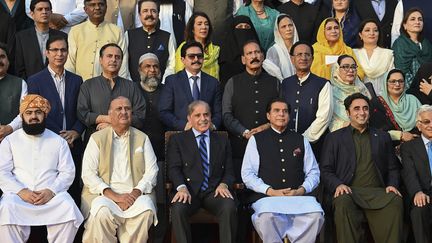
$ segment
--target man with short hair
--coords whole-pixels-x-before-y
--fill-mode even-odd
[[[415,242],[420,243],[430,243],[432,238],[430,230],[432,223],[432,211],[430,198],[432,194],[431,176],[432,160],[432,131],[431,127],[432,115],[432,106],[428,105],[422,105],[417,111],[417,127],[421,133],[421,136],[408,142],[402,143],[401,148],[402,165],[403,167],[401,173],[408,195],[409,207],[409,211]]]
[[[124,58],[119,72],[119,76],[130,80],[127,62],[128,56],[126,43],[124,39],[123,31],[119,27],[114,24],[109,23],[104,20],[104,17],[107,10],[107,4],[106,0],[84,0],[84,9],[88,16],[88,20],[71,28],[68,41],[69,45],[69,54],[67,62],[65,66],[67,70],[81,76],[85,80],[99,76],[102,72],[101,65],[98,54],[103,45],[110,43],[114,43],[118,45],[124,54]]]
[[[158,161],[165,161],[165,153],[164,148],[165,144],[164,135],[167,127],[160,121],[158,108],[161,90],[163,88],[163,84],[161,84],[161,74],[158,57],[152,53],[146,53],[141,56],[139,60],[139,64],[140,82],[136,85],[145,99],[146,107],[146,118],[144,122],[143,132],[147,134],[152,142],[153,148],[158,159]]]
[[[152,148],[151,143],[146,134],[130,126],[132,118],[132,109],[130,101],[125,97],[120,96],[111,101],[108,114],[111,120],[111,126],[92,135],[84,153],[82,178],[84,183],[81,208],[84,216],[89,218],[86,223],[82,242],[88,243],[93,242],[117,242],[117,237],[120,242],[148,242],[148,230],[153,223],[157,224],[154,189],[158,170],[156,162],[157,160]]]
[[[296,70],[295,74],[283,80],[280,91],[280,96],[291,106],[290,120],[287,128],[301,134],[311,143],[317,158],[319,158],[320,150],[331,118],[333,113],[332,88],[330,82],[323,78],[319,77],[312,73],[310,69],[313,61],[313,48],[309,43],[302,41],[294,43],[290,50],[290,58]]]
[[[131,75],[132,81],[139,81],[140,79],[138,69],[139,69],[138,62],[142,54],[149,53],[153,53],[159,58],[160,70],[164,81],[168,75],[174,74],[175,62],[175,45],[173,36],[169,32],[159,29],[159,3],[155,0],[140,0],[138,3],[138,8],[139,16],[142,26],[128,31],[125,35],[129,54],[129,68]]]
[[[81,85],[77,103],[78,119],[87,126],[84,142],[86,142],[92,133],[107,127],[112,123],[108,114],[109,103],[116,97],[123,96],[129,99],[132,104],[132,120],[131,125],[136,128],[141,129],[144,121],[146,105],[144,99],[135,85],[131,81],[119,76],[119,71],[122,64],[123,54],[122,49],[117,45],[113,43],[103,45],[99,52],[99,58],[103,73],[99,76],[88,80]]]
[[[8,135],[14,130],[18,129],[20,125],[19,115],[19,105],[21,100],[27,93],[27,85],[25,81],[18,77],[8,74],[7,72],[10,64],[7,52],[7,47],[4,43],[0,43],[0,99],[5,101],[0,107],[0,142]]]
[[[67,142],[62,138],[45,127],[46,118],[51,108],[48,100],[38,95],[31,94],[24,97],[20,105],[20,114],[22,118],[23,127],[5,138],[0,145],[0,187],[4,193],[0,202],[0,235],[5,242],[26,242],[30,234],[30,226],[47,225],[48,242],[63,242],[72,243],[80,225],[83,221],[83,217],[71,197],[66,191],[73,181],[75,172],[74,163]]]
[[[46,54],[48,61],[48,66],[44,69],[28,79],[28,94],[38,94],[46,98],[51,103],[51,110],[46,119],[47,128],[58,134],[68,142],[75,164],[76,172],[74,181],[69,190],[73,198],[79,206],[81,190],[80,182],[81,166],[81,158],[83,150],[81,135],[86,127],[78,120],[77,113],[77,103],[80,87],[82,83],[82,78],[64,69],[64,65],[67,59],[68,51],[67,39],[60,36],[56,36],[48,38],[46,49]]]
[[[324,222],[323,209],[313,196],[306,196],[318,186],[320,173],[317,162],[307,139],[300,135],[288,129],[289,113],[290,106],[281,98],[276,98],[267,103],[266,116],[270,123],[271,128],[253,135],[248,141],[242,167],[242,178],[247,188],[253,191],[248,200],[252,205],[253,210],[252,221],[263,242],[281,242],[286,236],[292,242],[314,242]]]
[[[202,65],[204,61],[204,54],[202,45],[197,42],[188,42],[181,47],[181,60],[185,67],[182,71],[167,77],[165,84],[160,97],[159,109],[161,121],[171,130],[187,130],[191,128],[191,124],[187,120],[187,107],[192,101],[201,100],[209,104],[212,114],[212,123],[217,130],[221,125],[221,102],[222,96],[218,80],[201,71]]]
[[[172,224],[177,242],[182,243],[191,243],[192,241],[190,225],[188,219],[201,207],[207,210],[218,218],[219,224],[219,236],[220,242],[229,243],[235,242],[235,238],[237,222],[236,206],[232,195],[229,189],[233,183],[234,179],[231,156],[231,149],[228,138],[220,134],[210,132],[211,122],[211,114],[209,105],[205,102],[200,100],[196,100],[189,104],[187,120],[192,129],[178,134],[172,135],[168,144],[167,155],[166,161],[168,165],[168,174],[169,178],[173,183],[174,188],[176,192],[171,201],[172,205]]]
[[[32,0],[30,6],[30,14],[34,21],[35,27],[21,31],[16,34],[15,55],[15,70],[17,75],[25,79],[45,68],[47,64],[46,57],[46,42],[50,36],[58,35],[67,38],[67,35],[63,32],[50,28],[49,23],[52,12],[52,6],[50,0]]]
[[[245,66],[245,71],[230,78],[225,86],[222,103],[222,110],[224,126],[229,132],[233,154],[234,170],[237,181],[241,182],[241,167],[244,153],[248,139],[255,134],[269,128],[268,121],[265,116],[267,103],[274,98],[278,97],[279,87],[279,80],[265,72],[262,67],[264,55],[257,41],[248,41],[243,45],[242,62]]]
[[[366,242],[366,235],[362,226],[363,222],[367,220],[374,242],[400,243],[402,238],[403,214],[403,208],[402,197],[398,189],[399,183],[399,165],[391,139],[388,133],[368,126],[369,114],[369,98],[360,93],[354,93],[346,98],[344,103],[350,122],[350,126],[342,128],[327,135],[322,150],[320,167],[323,184],[331,199],[338,242],[348,242],[357,243]]]

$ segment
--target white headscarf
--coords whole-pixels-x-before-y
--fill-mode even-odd
[[[263,68],[271,75],[277,77],[281,81],[286,78],[296,73],[293,65],[290,58],[289,51],[285,45],[284,41],[282,37],[279,32],[278,20],[281,16],[285,16],[289,18],[292,22],[294,27],[293,40],[292,44],[296,43],[299,39],[297,30],[295,24],[293,20],[289,15],[285,14],[279,14],[275,21],[274,30],[275,43],[267,52],[266,58],[263,63]]]

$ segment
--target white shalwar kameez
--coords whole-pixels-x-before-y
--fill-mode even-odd
[[[0,200],[0,234],[3,242],[26,242],[30,233],[30,226],[43,225],[47,226],[49,242],[59,242],[63,243],[72,242],[79,227],[83,221],[83,217],[67,190],[73,181],[75,173],[75,166],[67,142],[55,133],[47,129],[40,135],[27,135],[22,128],[3,139],[0,145],[0,187],[4,193]],[[33,205],[22,200],[16,193],[26,188],[33,191],[48,189],[55,193],[54,197],[44,205]]]
[[[143,147],[133,148],[135,153],[143,153],[145,162],[145,174],[134,188],[133,184],[130,163],[127,163],[130,131],[120,137],[113,130],[112,153],[113,159],[111,180],[109,185],[104,182],[98,175],[99,160],[99,147],[91,136],[84,154],[83,161],[83,167],[82,177],[84,184],[88,186],[91,193],[101,195],[92,200],[89,218],[85,225],[85,231],[83,237],[83,242],[89,242],[98,241],[103,243],[116,241],[116,230],[120,242],[143,242],[147,240],[147,230],[153,222],[155,226],[158,221],[157,219],[156,208],[154,203],[149,195],[140,195],[135,201],[131,207],[124,211],[112,200],[102,194],[105,188],[109,188],[118,193],[129,193],[134,189],[138,189],[145,194],[150,194],[153,190],[156,184],[158,168],[157,165],[157,159],[149,139],[146,139]],[[151,215],[149,218],[147,214]]]
[[[323,211],[320,205],[313,196],[276,196],[261,198],[252,204],[253,211],[252,220],[254,226],[264,243],[278,243],[287,236],[291,243],[314,243],[319,232],[324,222]],[[266,194],[267,189],[271,186],[266,184],[258,175],[260,157],[257,147],[255,138],[253,135],[248,141],[242,166],[242,178],[247,188],[259,193]],[[308,141],[304,137],[304,166],[303,170],[305,177],[303,184],[301,186],[305,189],[305,193],[309,193],[318,186],[320,173],[317,162]],[[276,129],[270,128],[279,133]]]

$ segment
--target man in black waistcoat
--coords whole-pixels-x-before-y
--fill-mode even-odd
[[[138,8],[139,16],[142,26],[128,31],[125,35],[128,43],[129,63],[129,70],[133,81],[140,82],[140,78],[138,62],[141,55],[151,52],[157,56],[159,60],[160,69],[163,79],[167,76],[174,73],[175,61],[175,43],[174,39],[170,33],[160,29],[159,26],[159,6],[156,0],[140,0],[138,3]]]
[[[329,81],[314,74],[310,70],[313,60],[313,48],[308,42],[300,41],[294,44],[290,50],[290,58],[296,70],[295,74],[283,80],[280,91],[280,96],[291,106],[290,120],[287,128],[301,134],[310,142],[319,163],[320,149],[323,143],[323,139],[327,133],[327,128],[333,113],[332,109],[333,105],[332,98],[332,89]]]
[[[233,153],[234,172],[237,181],[241,181],[240,171],[244,153],[248,139],[254,134],[270,127],[265,116],[267,103],[274,98],[278,97],[279,82],[278,79],[266,73],[262,67],[264,55],[257,41],[252,40],[247,42],[243,45],[242,62],[245,66],[245,71],[229,79],[225,87],[222,102],[222,112],[224,125],[228,131]]]
[[[366,242],[365,235],[362,224],[365,220],[368,222],[371,233],[375,242],[397,243],[401,242],[402,232],[403,205],[401,193],[397,190],[399,183],[399,165],[391,139],[388,133],[368,126],[370,101],[367,97],[360,93],[355,93],[345,98],[344,105],[350,120],[350,125],[335,131],[327,135],[322,151],[320,167],[322,181],[331,201],[336,229],[337,241],[355,243]]]
[[[324,222],[323,209],[313,196],[304,196],[318,187],[320,171],[309,142],[301,135],[291,131],[287,127],[289,119],[289,106],[282,98],[277,98],[268,103],[266,116],[270,123],[271,128],[254,135],[248,141],[242,167],[242,177],[247,187],[253,191],[249,198],[250,202],[255,213],[251,216],[255,228],[264,242],[281,242],[283,238],[288,237],[291,242],[314,242]]]

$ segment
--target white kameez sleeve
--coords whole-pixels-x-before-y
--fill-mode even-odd
[[[117,44],[119,45],[123,52],[123,55],[122,64],[119,71],[119,76],[129,80],[131,80],[131,79],[128,67],[128,47],[125,39],[125,35],[122,33],[121,33],[119,42]]]
[[[316,117],[315,119],[308,128],[302,135],[307,138],[309,142],[314,142],[318,140],[327,129],[331,118],[333,114],[332,88],[330,82],[327,82],[322,89],[319,94],[318,101],[318,109],[316,113]]]
[[[67,14],[64,15],[64,17],[68,22],[67,26],[71,26],[70,27],[78,24],[85,20],[88,17],[84,10],[84,1],[80,0],[76,0],[76,8]]]
[[[22,126],[22,119],[20,115],[18,114],[8,125],[12,127],[13,131],[15,131],[21,128]],[[22,87],[20,99],[20,103],[23,99],[25,95],[26,96],[28,92],[26,81],[22,80]]]
[[[141,190],[141,192],[146,194],[151,193],[154,187],[156,186],[158,169],[157,163],[157,159],[151,144],[150,140],[147,138],[145,141],[144,148],[145,170],[145,172],[135,188]]]
[[[270,185],[265,184],[263,180],[258,177],[259,165],[260,157],[257,148],[256,141],[253,135],[249,140],[246,147],[245,154],[243,159],[241,171],[241,175],[242,179],[246,186],[248,188],[256,192],[265,194]]]
[[[162,82],[164,85],[165,81],[165,78],[170,75],[175,73],[175,59],[176,45],[174,37],[175,36],[171,33],[169,38],[168,45],[169,56],[166,64],[166,68],[163,77]]]
[[[5,193],[11,192],[17,194],[21,190],[25,188],[25,185],[18,181],[12,172],[14,168],[13,157],[9,140],[10,136],[4,139],[0,144],[0,189]]]
[[[303,170],[305,175],[305,180],[302,185],[305,189],[305,193],[309,193],[315,189],[318,185],[320,181],[320,173],[319,168],[311,147],[310,144],[306,138],[304,138],[304,146],[305,150],[304,157],[304,166]]]
[[[394,13],[393,22],[391,30],[391,46],[392,46],[395,40],[399,37],[400,33],[400,26],[401,26],[404,14],[403,13],[403,4],[400,0],[396,6]]]
[[[50,183],[49,189],[56,194],[66,191],[70,186],[73,182],[75,175],[75,167],[73,159],[69,148],[67,142],[63,139],[58,139],[61,141],[61,145],[59,153],[59,160],[57,169],[58,173],[56,178],[53,183]]]
[[[103,194],[103,190],[110,187],[98,176],[99,156],[99,148],[91,136],[85,150],[82,163],[82,178],[83,182],[89,189],[90,193],[97,194]]]

